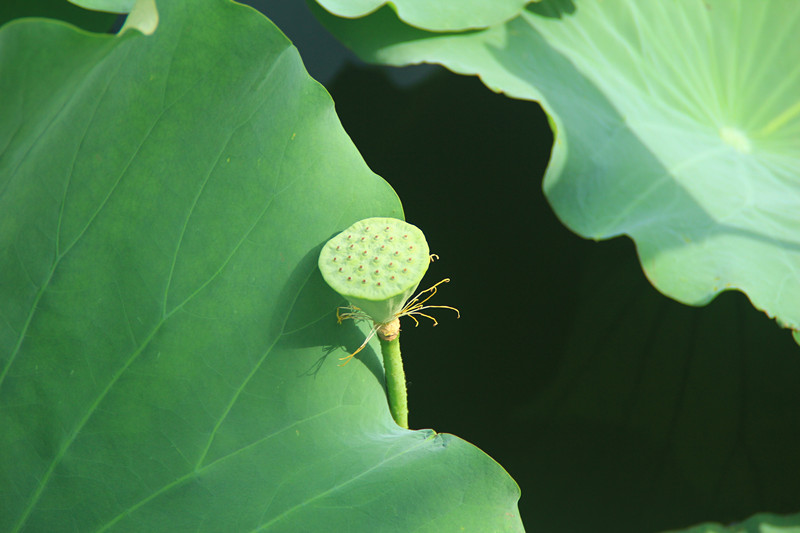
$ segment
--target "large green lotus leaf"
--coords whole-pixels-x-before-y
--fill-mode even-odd
[[[755,306],[794,330],[800,329],[800,102],[800,16],[794,2],[703,1],[677,2],[609,0],[604,2],[557,0],[531,5],[519,18],[486,30],[455,34],[426,33],[402,24],[387,9],[356,21],[336,19],[317,9],[317,13],[332,30],[368,60],[397,65],[420,62],[438,62],[459,73],[479,75],[486,85],[514,97],[540,101],[550,116],[558,135],[543,186],[559,218],[579,235],[599,239],[625,234],[634,237],[642,265],[652,283],[664,293],[686,304],[703,305],[724,289],[744,290]]]
[[[319,0],[320,5],[335,15],[343,17],[361,17],[377,10],[384,5],[391,6],[402,20],[413,26],[434,31],[456,31],[477,28],[483,28],[502,23],[518,15],[531,0],[438,0],[434,2],[427,0],[394,0],[390,2],[386,0]]]
[[[383,370],[373,344],[344,368],[337,359],[360,345],[365,333],[353,325],[337,325],[332,311],[341,300],[322,282],[315,260],[323,241],[356,220],[369,216],[403,216],[393,189],[368,169],[340,125],[328,94],[305,73],[297,52],[275,26],[250,8],[223,1],[161,2],[161,25],[151,37],[131,30],[120,36],[93,35],[56,21],[18,20],[0,29],[0,420],[0,531],[395,531],[522,530],[516,507],[519,488],[496,463],[469,443],[448,435],[399,429],[390,418],[383,386]]]

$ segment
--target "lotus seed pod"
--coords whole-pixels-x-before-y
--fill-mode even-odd
[[[350,304],[361,309],[377,323],[384,324],[390,322],[402,309],[406,301],[414,294],[430,263],[429,247],[421,230],[414,226],[398,219],[378,217],[360,220],[327,242],[320,253],[318,264],[323,277],[332,288],[347,299]]]

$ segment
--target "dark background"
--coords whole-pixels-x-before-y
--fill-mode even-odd
[[[601,243],[582,240],[559,223],[542,195],[541,184],[553,137],[537,103],[513,100],[490,92],[475,78],[461,77],[434,66],[394,69],[364,65],[336,42],[298,0],[253,1],[297,46],[311,75],[324,84],[334,98],[341,121],[369,166],[393,186],[403,203],[407,220],[423,229],[438,260],[431,267],[422,288],[449,276],[432,303],[458,307],[460,320],[449,310],[433,310],[441,325],[404,323],[403,349],[409,392],[411,426],[455,434],[477,445],[504,466],[521,487],[520,511],[528,531],[650,533],[704,521],[737,522],[758,511],[797,512],[800,499],[800,389],[800,348],[740,293],[724,293],[705,308],[688,308],[657,293],[643,277],[632,242],[624,237]],[[12,2],[1,7],[0,21],[24,14],[54,13],[42,3]],[[106,29],[113,19],[100,15],[87,25],[94,30]],[[75,10],[65,9],[54,15],[70,20]]]

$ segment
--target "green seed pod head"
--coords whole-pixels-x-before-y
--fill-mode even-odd
[[[414,226],[398,219],[377,217],[361,220],[327,242],[320,253],[318,264],[323,277],[332,288],[347,299],[351,305],[358,307],[378,323],[389,323],[416,290],[430,263],[429,247],[421,230]]]

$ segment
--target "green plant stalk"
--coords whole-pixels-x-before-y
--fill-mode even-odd
[[[380,339],[381,351],[383,356],[387,394],[390,410],[393,417],[397,424],[402,427],[408,429],[408,413],[406,381],[401,356],[398,336],[390,341]]]

